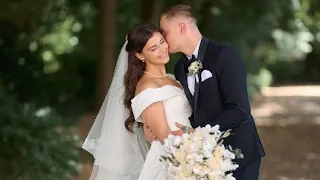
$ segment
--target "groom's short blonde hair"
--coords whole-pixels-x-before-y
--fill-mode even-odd
[[[169,20],[175,17],[182,16],[189,18],[190,18],[195,22],[193,23],[197,23],[195,12],[193,10],[191,6],[182,4],[178,4],[173,6],[172,6],[167,9],[162,13],[161,17],[165,16],[165,17]]]

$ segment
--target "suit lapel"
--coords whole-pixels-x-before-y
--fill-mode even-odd
[[[196,117],[196,113],[198,108],[198,104],[199,92],[201,80],[201,71],[202,73],[201,69],[198,74],[195,76],[199,76],[198,77],[199,82],[197,83],[196,81],[195,85],[194,100],[194,105],[193,109],[194,113],[193,112],[194,116],[193,118],[195,119]],[[200,44],[198,55],[198,59],[203,63],[205,54],[207,47],[207,46],[209,42],[205,37],[203,37]]]
[[[191,92],[190,92],[188,87],[186,73],[184,67],[183,61],[185,60],[186,56],[183,56],[181,60],[180,59],[179,69],[180,69],[178,73],[179,79],[181,84],[183,88],[187,98],[191,107],[193,108],[193,98]]]

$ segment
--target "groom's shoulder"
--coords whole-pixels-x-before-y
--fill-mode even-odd
[[[224,42],[219,42],[211,40],[209,40],[209,45],[208,43],[209,48],[213,49],[217,51],[221,51],[227,48],[230,48],[231,47],[230,43]]]
[[[224,42],[218,42],[210,40],[209,39],[208,47],[208,51],[209,49],[210,56],[219,56],[222,52],[226,52],[231,53],[233,51],[234,51],[230,43]]]

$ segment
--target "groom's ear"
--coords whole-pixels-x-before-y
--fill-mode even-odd
[[[135,53],[135,55],[139,60],[144,61],[145,59],[145,58],[142,54],[138,53]]]
[[[183,34],[186,32],[186,24],[184,23],[179,23],[179,25],[180,33]]]

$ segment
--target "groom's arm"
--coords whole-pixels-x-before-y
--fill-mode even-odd
[[[221,96],[221,100],[223,101],[223,111],[217,116],[205,123],[213,125],[218,124],[224,129],[235,127],[244,121],[248,120],[250,112],[250,108],[247,91],[246,72],[244,64],[239,55],[230,47],[225,47],[222,51],[216,62],[215,68],[216,72]]]

